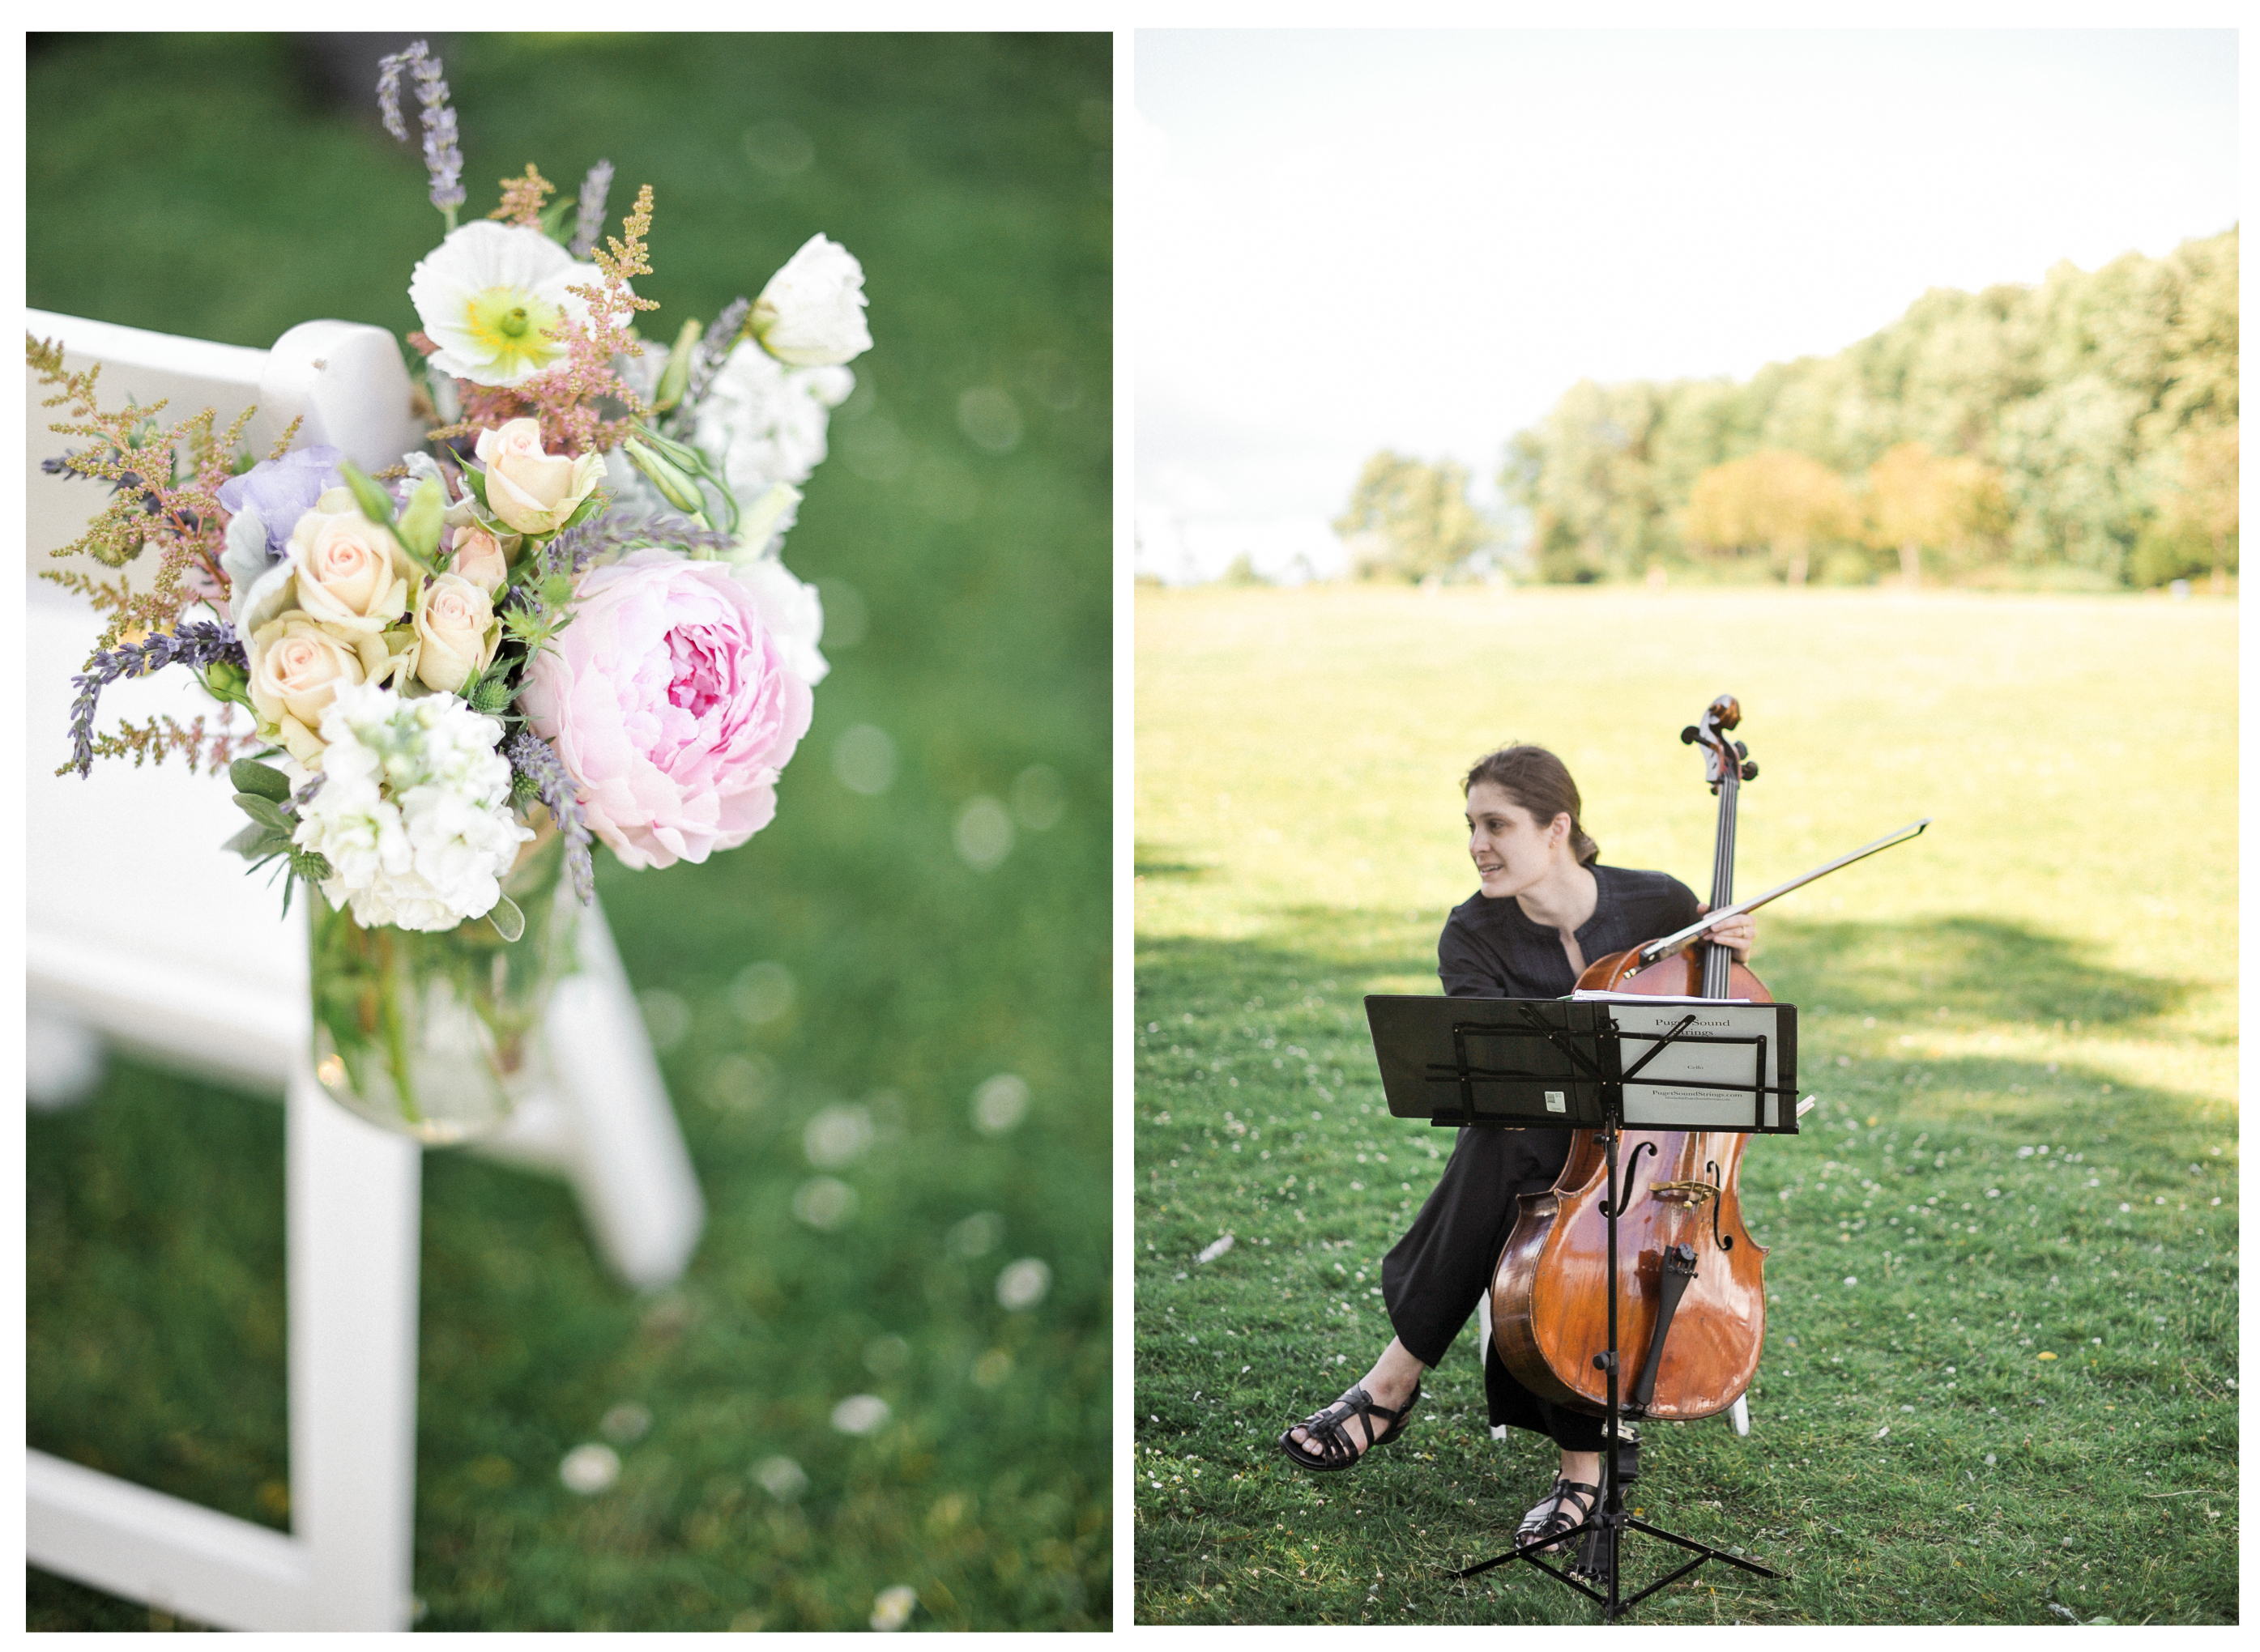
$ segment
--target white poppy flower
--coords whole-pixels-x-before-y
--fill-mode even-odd
[[[873,345],[864,313],[863,272],[856,258],[819,232],[805,244],[769,281],[755,303],[750,328],[773,356],[792,367],[842,365]]]
[[[561,364],[566,357],[565,322],[586,320],[587,304],[567,288],[599,282],[602,274],[592,266],[576,263],[567,251],[539,231],[483,220],[459,227],[415,267],[409,291],[425,332],[441,347],[431,359],[433,367],[448,374],[494,388],[515,385]]]

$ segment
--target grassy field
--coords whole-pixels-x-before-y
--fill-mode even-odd
[[[630,975],[642,993],[711,1213],[702,1247],[677,1288],[638,1299],[604,1278],[564,1187],[447,1152],[426,1163],[415,1577],[426,1628],[863,1628],[882,1589],[915,1588],[913,1627],[1102,1628],[1111,1619],[1110,952],[1111,44],[1105,37],[737,36],[462,38],[446,46],[476,217],[529,159],[569,192],[600,154],[616,162],[615,214],[652,182],[653,331],[714,315],[821,229],[862,259],[875,338],[786,552],[795,572],[824,583],[833,667],[769,830],[703,866],[634,874],[600,857],[598,884]],[[71,38],[36,46],[29,61],[29,300],[34,306],[257,346],[313,316],[409,327],[408,273],[440,232],[416,154],[323,96],[284,42],[233,36]],[[246,1517],[286,1527],[280,1108],[139,1068],[118,1068],[90,1106],[29,1123],[27,1426],[30,1443]],[[863,1108],[869,1150],[834,1175],[856,1198],[806,1202],[805,1127],[837,1107]],[[147,1627],[147,1611],[34,1572],[28,1615],[38,1628]],[[878,796],[850,791],[833,767],[842,734],[868,723],[890,737],[895,779]],[[979,870],[954,846],[959,815],[979,797],[1007,803],[1015,836],[1001,863]],[[618,1483],[585,1499],[559,1481],[567,1452],[601,1441],[619,1453]],[[1019,434],[975,442],[960,425],[961,396],[978,386],[1010,397]],[[1027,1086],[1018,1128],[976,1129],[976,1092],[1005,1072]],[[999,1278],[1023,1260],[1048,1269],[1048,1291],[1000,1302]],[[862,1393],[890,1408],[875,1430],[842,1433],[833,1408]],[[212,878],[242,875],[215,847]]]
[[[1637,1503],[1662,1525],[1745,1548],[1787,1575],[1770,1583],[1712,1565],[1643,1605],[1641,1620],[1683,1623],[2228,1623],[2238,1620],[2235,610],[2225,602],[1861,593],[1402,592],[1317,587],[1300,591],[1141,591],[1138,623],[1135,1617],[1148,1623],[1584,1623],[1589,1605],[1523,1566],[1459,1584],[1441,1574],[1498,1551],[1555,1470],[1538,1436],[1488,1437],[1472,1321],[1403,1438],[1346,1475],[1302,1475],[1276,1452],[1277,1431],[1346,1388],[1388,1338],[1377,1266],[1438,1174],[1448,1139],[1385,1113],[1363,1025],[1362,993],[1435,991],[1434,940],[1446,911],[1472,891],[1455,779],[1483,751],[1516,737],[1550,744],[1570,763],[1606,860],[1706,880],[1713,803],[1677,733],[1717,692],[1738,694],[1760,780],[1744,788],[1737,887],[1750,894],[1923,815],[1929,834],[1761,913],[1757,971],[1802,1015],[1803,1086],[1822,1100],[1800,1136],[1754,1143],[1740,1178],[1746,1216],[1770,1255],[1768,1340],[1747,1440],[1719,1421],[1654,1428]],[[1626,1564],[1634,1585],[1667,1570],[1660,1548],[1634,1538]]]

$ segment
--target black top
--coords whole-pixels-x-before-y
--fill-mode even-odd
[[[1524,915],[1516,898],[1491,899],[1478,892],[1449,914],[1438,943],[1439,974],[1448,995],[1467,997],[1552,998],[1567,996],[1576,981],[1556,930],[1534,922]],[[1699,898],[1685,886],[1665,872],[1622,869],[1594,864],[1598,895],[1593,915],[1575,932],[1581,953],[1588,963],[1683,929],[1698,918]]]

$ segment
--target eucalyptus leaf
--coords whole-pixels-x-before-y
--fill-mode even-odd
[[[505,942],[516,942],[523,936],[526,923],[524,914],[510,897],[503,894],[486,915]]]
[[[294,822],[285,815],[274,801],[254,793],[239,792],[234,796],[235,804],[255,821],[266,826],[288,834],[294,829]]]
[[[270,851],[275,835],[272,829],[254,821],[230,837],[222,846],[225,851],[239,853],[247,858],[259,858]]]
[[[288,778],[277,769],[250,758],[239,758],[229,765],[230,778],[237,792],[262,797],[279,804],[290,795],[291,787]]]

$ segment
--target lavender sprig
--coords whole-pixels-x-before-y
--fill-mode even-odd
[[[592,252],[603,230],[609,189],[614,174],[614,166],[607,160],[599,160],[586,175],[579,195],[576,231],[569,249],[574,259],[586,259]]]
[[[421,110],[423,153],[430,179],[430,199],[445,216],[451,231],[455,226],[455,212],[468,197],[459,181],[463,164],[455,114],[448,103],[449,91],[442,75],[443,61],[429,54],[427,43],[419,39],[400,53],[381,59],[378,98],[386,129],[397,139],[405,142],[409,137],[398,104],[399,76],[404,66],[412,72]]]
[[[556,535],[543,550],[540,575],[576,575],[597,557],[637,543],[663,545],[690,552],[703,549],[724,552],[735,543],[729,533],[699,527],[681,516],[665,515],[626,519],[609,514],[593,518]]]
[[[686,430],[726,360],[751,310],[753,301],[741,296],[723,310],[696,347],[693,361],[682,399],[676,410],[676,424]]]
[[[405,62],[426,49],[425,42],[418,42],[407,51],[386,56],[380,60],[381,75],[377,88],[377,96],[382,120],[388,132],[398,141],[408,142],[409,133],[401,116],[398,103],[398,88],[401,71]]]
[[[524,776],[552,815],[566,842],[566,860],[577,897],[586,905],[593,895],[593,867],[590,833],[576,787],[554,748],[529,730],[521,728],[502,747],[517,776]]]
[[[197,670],[224,661],[247,671],[247,657],[231,624],[224,622],[184,622],[171,632],[155,632],[141,642],[124,644],[107,651],[97,651],[89,659],[88,669],[72,679],[77,689],[70,720],[73,755],[62,772],[76,771],[82,778],[90,774],[97,702],[102,689],[119,678],[144,676],[168,665],[181,664]]]

